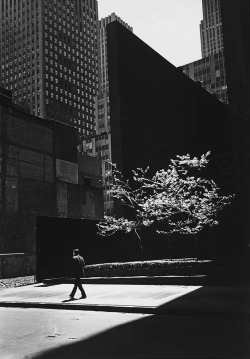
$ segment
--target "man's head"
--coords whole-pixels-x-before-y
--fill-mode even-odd
[[[73,253],[74,256],[79,254],[79,249],[75,249],[74,248]]]

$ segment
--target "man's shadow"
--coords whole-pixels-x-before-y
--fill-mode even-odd
[[[63,300],[62,303],[75,301],[78,300],[82,299],[80,298],[71,298],[69,299]]]

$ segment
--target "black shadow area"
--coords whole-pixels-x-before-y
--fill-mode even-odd
[[[209,303],[207,296],[214,294],[206,286],[164,305],[159,309],[166,309],[166,314],[146,315],[139,319],[123,325],[118,326],[87,339],[64,345],[55,349],[48,350],[32,358],[37,359],[94,358],[127,358],[136,359],[149,358],[154,359],[158,358],[215,359],[245,359],[249,358],[248,338],[249,332],[248,318],[247,314],[238,315],[229,311],[213,312],[210,307],[206,312],[206,303]],[[217,299],[222,303],[237,299],[229,297],[227,291],[220,294],[219,290]],[[243,305],[247,305],[247,298],[243,297]],[[199,302],[195,302],[197,295],[201,298]],[[185,314],[184,307],[189,307]],[[199,310],[203,303],[203,311]],[[83,329],[88,323],[83,323]],[[171,314],[171,307],[174,312]],[[188,303],[193,303],[191,307]]]

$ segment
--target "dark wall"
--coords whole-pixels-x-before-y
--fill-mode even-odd
[[[33,254],[35,246],[35,217],[38,212],[41,215],[55,215],[56,211],[56,204],[53,165],[53,133],[50,123],[34,116],[29,115],[4,103],[0,105],[0,154],[2,166],[0,172],[0,181],[1,185],[0,194],[1,199],[0,218],[0,247],[1,253],[13,253],[23,252]]]
[[[209,150],[214,154],[220,152],[229,151],[228,130],[228,112],[224,105],[177,69],[127,29],[117,22],[113,22],[107,26],[111,119],[112,143],[112,158],[125,173],[137,167],[143,167],[148,165],[155,170],[168,167],[169,159],[179,154],[191,153],[195,155],[199,155]]]
[[[109,78],[111,128],[112,142],[112,160],[123,173],[126,178],[131,177],[131,169],[150,166],[152,171],[167,169],[170,159],[178,155],[189,153],[193,156],[198,156],[211,150],[211,157],[209,169],[210,175],[226,192],[232,193],[231,172],[230,166],[231,158],[231,138],[229,124],[229,113],[227,107],[214,96],[201,88],[200,84],[194,82],[118,22],[112,22],[107,27],[108,64]],[[224,231],[216,230],[218,253],[223,256],[228,252],[232,252],[232,240],[233,236],[225,220]],[[116,214],[121,215],[120,208],[118,205],[115,210]],[[207,234],[203,234],[204,238],[211,238]],[[151,235],[147,234],[148,240]]]
[[[225,62],[227,78],[229,105],[231,123],[233,146],[235,178],[236,187],[235,190],[236,195],[235,222],[237,226],[237,244],[236,249],[241,257],[249,256],[250,240],[250,138],[249,101],[249,0],[221,0],[221,9]]]
[[[97,234],[98,230],[96,225],[99,221],[83,219],[84,220],[49,217],[37,217],[36,224],[36,235],[37,243],[36,248],[37,252],[36,263],[36,276],[39,281],[45,278],[53,278],[65,276],[72,276],[71,269],[71,264],[72,252],[74,248],[78,248],[85,260],[86,264],[90,264],[106,262],[114,262],[123,259],[122,254],[118,248],[119,238],[115,236],[110,238],[103,237]]]
[[[59,122],[53,121],[52,124],[54,132],[55,142],[55,154],[56,158],[63,159],[63,160],[77,163],[77,133],[76,129],[72,127]]]

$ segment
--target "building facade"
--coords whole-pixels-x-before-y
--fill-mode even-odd
[[[216,53],[223,51],[224,48],[223,43],[223,37],[222,26],[220,0],[202,0],[203,18],[200,24],[201,49],[203,58]]]
[[[73,127],[54,121],[45,120],[19,110],[12,103],[10,92],[6,90],[0,91],[0,160],[1,164],[0,173],[0,253],[25,253],[35,257],[36,251],[36,226],[38,217],[86,219],[99,220],[103,218],[103,192],[101,186],[101,168],[99,159],[79,154],[77,150],[77,130]],[[51,235],[48,230],[47,236]]]
[[[225,66],[225,60],[223,52],[219,52],[212,55],[203,58],[183,66],[182,67],[183,72],[194,81],[199,81],[202,87],[212,94],[212,93],[216,94],[217,98],[221,101],[226,104],[228,103],[227,84]]]
[[[222,24],[221,13],[221,5],[220,0],[202,0],[203,14],[203,20],[201,21],[200,28],[201,48],[202,58],[194,62],[182,66],[183,72],[193,80],[201,82],[201,86],[211,93],[216,94],[219,100],[226,104],[228,103],[227,84],[226,74],[224,53]]]
[[[77,127],[79,140],[95,132],[95,99],[98,89],[98,8],[96,0],[75,1],[63,0],[54,1],[48,0],[2,0],[0,4],[0,61],[1,65],[0,72],[0,85],[12,91],[14,101],[18,103],[24,103],[29,107],[32,114],[48,119],[53,119]]]
[[[111,14],[111,15],[99,21],[100,57],[100,69],[99,73],[100,81],[100,90],[96,100],[96,135],[89,138],[83,141],[83,151],[90,154],[98,156],[102,162],[102,168],[104,192],[104,208],[107,215],[113,214],[114,205],[112,196],[110,194],[110,189],[112,185],[112,175],[110,175],[112,158],[111,141],[110,114],[109,83],[108,66],[107,25],[112,22],[117,21],[133,33],[133,28],[130,26],[114,13]]]

